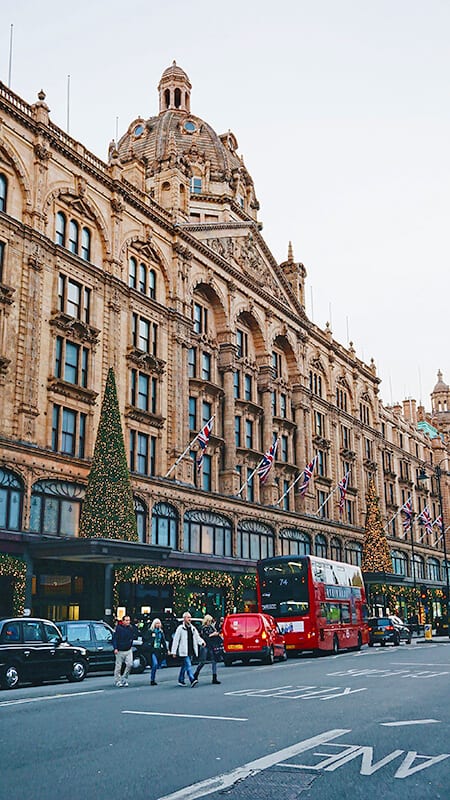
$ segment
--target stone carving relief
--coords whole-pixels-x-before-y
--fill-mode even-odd
[[[257,248],[252,232],[238,238],[230,236],[207,239],[205,243],[219,255],[239,268],[245,274],[267,290],[275,297],[280,300],[285,300],[285,293],[273,275],[271,269]]]

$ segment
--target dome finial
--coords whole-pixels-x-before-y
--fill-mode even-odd
[[[184,70],[177,65],[174,59],[171,65],[163,73],[158,87],[159,95],[159,110],[160,114],[166,111],[171,110],[185,112],[190,112],[190,92],[192,87],[188,77]]]
[[[289,263],[293,263],[294,260],[292,243],[293,242],[289,241],[288,246],[288,259],[287,259]]]

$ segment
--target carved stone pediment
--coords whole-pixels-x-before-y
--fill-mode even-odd
[[[154,414],[131,406],[127,406],[125,412],[127,417],[136,421],[142,424],[146,424],[160,429],[164,426],[165,418],[160,415]]]
[[[69,209],[78,215],[91,220],[91,221],[95,221],[95,218],[86,202],[80,197],[76,197],[67,194],[59,195],[59,200]]]
[[[98,343],[98,339],[100,331],[96,328],[63,312],[58,312],[50,319],[49,324],[66,334],[82,342],[90,343],[94,345]]]
[[[228,236],[209,238],[204,243],[223,258],[230,262],[246,275],[270,292],[279,300],[286,300],[285,292],[274,276],[272,270],[259,250],[251,233],[247,233],[244,237]]]
[[[16,290],[12,287],[7,286],[3,284],[0,284],[0,303],[4,304],[9,305],[13,303],[13,296]]]
[[[151,372],[155,372],[158,374],[163,374],[165,369],[165,362],[162,360],[157,358],[151,354],[145,352],[135,347],[128,348],[127,359],[141,369],[144,369]]]
[[[99,393],[64,381],[55,377],[51,377],[48,381],[48,386],[49,390],[56,393],[69,398],[78,402],[86,403],[94,406]]]

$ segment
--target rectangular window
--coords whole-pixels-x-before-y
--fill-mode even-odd
[[[288,492],[290,484],[289,480],[284,479],[282,485],[282,494],[284,494],[283,501],[282,501],[284,510],[289,511],[290,495],[290,493]]]
[[[4,263],[5,243],[1,241],[0,242],[0,283],[3,283],[4,277]]]
[[[135,289],[136,289],[137,285],[137,263],[135,258],[131,257],[129,260],[129,287]]]
[[[147,411],[149,410],[149,388],[150,380],[148,376],[139,372],[138,383],[137,407],[142,410]]]
[[[272,353],[272,365],[274,372],[274,378],[278,378],[282,377],[282,358],[281,354],[274,351]]]
[[[239,416],[235,416],[235,443],[236,447],[240,447],[241,445],[241,417]]]
[[[287,398],[286,394],[281,393],[283,394],[280,394],[280,415],[283,419],[287,417]]]
[[[314,414],[315,434],[318,436],[325,437],[325,419],[323,414],[315,410]]]
[[[201,373],[202,380],[211,381],[211,354],[204,352],[202,354],[202,375]]]
[[[250,502],[254,502],[255,496],[255,488],[254,490],[255,482],[255,476],[250,477],[254,469],[247,467],[247,486],[246,484],[247,500]]]
[[[85,287],[60,273],[58,281],[58,304],[59,310],[71,316],[84,322],[89,323],[90,315],[90,289]]]
[[[151,325],[150,321],[142,317],[135,313],[132,314],[132,342],[133,346],[145,353],[156,355],[156,343],[157,325],[155,324]]]
[[[139,433],[137,435],[137,451],[136,470],[139,474],[148,475],[149,461],[149,437],[147,434]]]
[[[237,349],[236,352],[237,358],[241,358],[248,357],[248,334],[240,329],[236,329],[236,345]]]
[[[211,491],[212,485],[212,460],[211,455],[205,454],[203,458],[202,467],[202,489],[206,491]]]
[[[372,460],[372,441],[366,438],[364,440],[365,456],[366,460]]]
[[[326,501],[327,495],[326,491],[318,491],[317,494],[318,513],[321,518],[329,518],[328,510],[329,500]]]
[[[272,416],[276,416],[277,406],[277,396],[276,391],[272,390],[271,395],[271,410]]]
[[[322,450],[317,450],[317,473],[322,476],[326,476],[327,472],[327,456],[326,452]]]
[[[158,383],[157,378],[153,377],[151,379],[151,399],[150,410],[153,415],[157,413],[158,404],[157,399],[158,401]]]
[[[253,421],[247,419],[245,422],[245,445],[247,449],[253,449]]]
[[[86,388],[88,383],[88,349],[57,336],[55,344],[55,376],[75,385],[79,385]]]
[[[155,477],[156,473],[156,442],[157,440],[155,436],[151,436],[150,439],[150,475]]]
[[[341,428],[341,445],[343,449],[351,449],[351,433],[350,429],[346,426],[342,425]]]
[[[234,398],[236,399],[240,398],[240,375],[239,371],[235,371],[233,376]]]
[[[204,307],[198,303],[194,303],[193,313],[194,333],[198,334],[207,333],[208,327],[208,310]]]
[[[244,380],[244,396],[245,400],[250,401],[252,401],[252,376],[247,374],[246,373]]]
[[[281,460],[285,462],[289,461],[288,460],[288,436],[286,435],[282,435],[281,438]]]
[[[196,371],[197,357],[197,350],[194,346],[188,349],[188,378],[195,378],[197,370]]]
[[[202,426],[203,426],[211,419],[212,415],[212,404],[208,402],[204,401],[202,403]]]
[[[195,397],[189,397],[189,431],[197,431],[197,401]]]
[[[86,414],[54,404],[53,408],[52,417],[52,450],[80,458],[84,458],[85,452],[86,418]]]

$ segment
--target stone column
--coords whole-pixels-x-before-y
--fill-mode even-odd
[[[219,370],[223,376],[224,399],[223,406],[223,427],[224,449],[224,467],[220,474],[221,487],[220,491],[226,494],[235,495],[239,489],[239,475],[236,470],[236,452],[234,424],[235,420],[234,385],[234,362],[236,347],[230,343],[220,344],[219,359]]]

